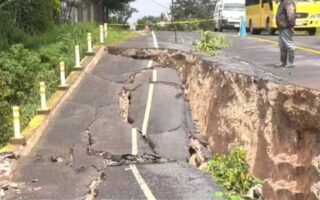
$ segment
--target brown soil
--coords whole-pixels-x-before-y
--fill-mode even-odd
[[[215,60],[209,60],[197,55],[174,50],[136,49],[115,49],[110,49],[111,53],[143,59],[153,59],[166,66],[176,69],[185,85],[185,93],[189,100],[194,120],[199,128],[199,133],[207,139],[211,150],[215,153],[227,153],[235,146],[241,146],[247,151],[247,160],[254,175],[264,180],[263,192],[266,199],[278,200],[307,199],[320,199],[320,120],[320,92],[263,78],[263,74],[258,77],[249,73],[241,73],[241,69],[248,68],[248,64],[244,65],[239,60],[228,61],[227,65],[232,65],[236,63],[239,69],[225,67],[226,63]]]
[[[119,103],[120,111],[120,115],[123,120],[123,122],[128,123],[129,119],[128,121],[130,101],[131,92],[130,91],[123,88],[119,95]]]

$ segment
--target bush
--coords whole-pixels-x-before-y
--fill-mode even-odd
[[[3,144],[8,141],[12,134],[12,121],[11,106],[16,105],[22,106],[21,113],[23,117],[21,121],[24,127],[34,114],[38,100],[38,85],[41,80],[51,79],[52,73],[54,76],[54,71],[47,69],[47,65],[41,62],[40,55],[37,53],[27,50],[21,45],[13,45],[8,52],[2,52],[0,55],[0,73],[1,87],[0,96],[1,94],[0,103],[0,116],[3,116],[0,120],[0,144]]]
[[[84,57],[87,49],[87,31],[92,33],[93,43],[97,43],[99,39],[99,27],[97,24],[85,23],[79,24],[68,24],[57,26],[48,32],[33,36],[26,36],[22,43],[24,44],[16,44],[9,47],[7,51],[0,51],[0,146],[5,145],[13,135],[12,116],[12,112],[11,107],[15,105],[20,106],[21,112],[21,124],[23,129],[35,114],[39,104],[39,81],[45,81],[47,86],[47,96],[50,97],[57,87],[59,83],[59,62],[63,60],[66,64],[66,76],[70,73],[74,65],[74,48],[78,43],[80,46],[81,56]],[[114,43],[136,35],[132,33],[124,31],[120,33],[119,29],[108,28],[108,43]]]
[[[213,23],[211,20],[205,21],[203,21],[199,19],[188,19],[184,20],[175,21],[172,23],[156,22],[158,23],[149,22],[145,22],[145,24],[149,26],[152,30],[161,31],[187,31],[206,30],[213,30]],[[145,25],[141,24],[139,26],[138,24],[138,29],[143,29]]]
[[[211,175],[213,179],[223,186],[224,188],[228,190],[242,195],[246,194],[249,190],[251,188],[255,185],[262,182],[260,180],[251,175],[249,170],[249,166],[246,161],[246,155],[244,150],[240,148],[234,148],[229,155],[220,155],[214,156],[214,158],[208,162],[208,167],[204,170]]]
[[[224,35],[215,33],[210,31],[206,31],[201,33],[201,37],[199,41],[196,41],[193,43],[195,52],[196,51],[200,51],[207,52],[211,55],[214,56],[218,54],[220,49],[222,49],[230,46],[226,41]]]
[[[39,102],[39,81],[46,81],[48,94],[49,97],[56,89],[59,83],[59,70],[58,65],[61,60],[65,61],[67,74],[71,71],[74,65],[74,46],[81,43],[81,52],[83,57],[86,51],[86,38],[87,32],[91,31],[93,36],[93,42],[97,41],[99,30],[97,24],[77,24],[73,25],[69,24],[56,27],[50,32],[28,37],[23,41],[24,45],[20,44],[13,45],[6,51],[0,52],[0,141],[0,145],[5,145],[13,134],[12,125],[12,114],[11,107],[17,105],[21,107],[21,124],[22,128],[26,126],[30,120],[35,115]]]

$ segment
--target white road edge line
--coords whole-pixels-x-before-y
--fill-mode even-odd
[[[145,113],[143,122],[142,127],[142,133],[145,137],[147,134],[147,129],[150,115],[153,96],[154,90],[154,83],[151,83],[149,86],[147,101]],[[137,167],[135,166],[137,165],[130,165],[130,168],[136,179],[139,185],[147,199],[148,200],[156,200],[148,186],[139,172]],[[137,129],[132,129],[132,154],[134,155],[138,155],[138,142]],[[156,82],[157,80],[157,70],[153,68],[152,73],[152,82]],[[152,31],[152,35],[155,48],[159,48],[156,36],[154,32],[155,31]],[[148,64],[148,68],[151,68],[153,64],[153,60],[150,60]]]
[[[154,31],[151,32],[152,34],[154,45],[155,48],[159,48],[157,39],[156,35]]]
[[[132,128],[132,155],[138,155],[138,139],[137,130],[136,128]]]
[[[153,70],[152,82],[157,82],[157,71],[158,70],[154,69]]]
[[[144,193],[147,199],[148,200],[156,200],[146,183],[139,172],[136,166],[137,165],[130,165],[130,169],[131,169],[137,181]]]
[[[147,131],[148,125],[151,109],[153,96],[154,89],[154,85],[152,82],[149,86],[148,97],[144,118],[142,126],[142,132],[143,136],[146,136],[147,135]]]

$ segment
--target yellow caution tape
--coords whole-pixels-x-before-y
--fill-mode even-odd
[[[138,23],[130,23],[132,24],[128,23],[124,24],[116,23],[111,23],[109,24],[108,22],[108,27],[109,25],[112,26],[130,26],[131,24],[134,25],[141,25],[139,26],[148,25],[161,25],[165,24],[163,25],[178,24],[188,24],[192,23],[209,22],[215,20],[213,19],[205,19],[203,20],[191,20],[181,21],[165,22],[149,23],[140,24]]]

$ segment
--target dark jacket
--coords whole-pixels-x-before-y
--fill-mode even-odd
[[[279,29],[288,28],[292,28],[295,26],[296,14],[296,6],[294,1],[292,0],[282,0],[278,8],[278,11],[276,17],[276,22]]]

